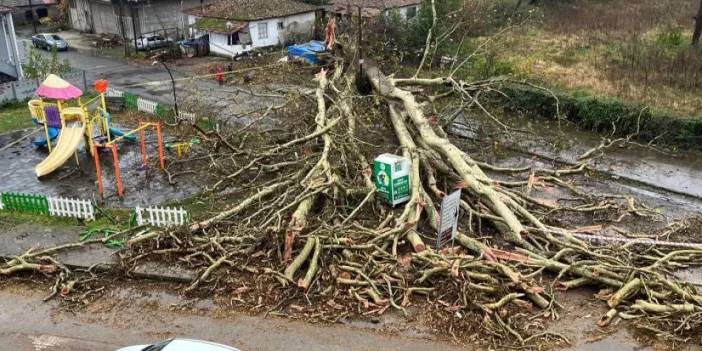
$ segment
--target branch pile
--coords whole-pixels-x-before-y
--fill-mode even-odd
[[[129,240],[121,258],[128,268],[146,260],[167,260],[198,270],[198,277],[185,289],[192,293],[231,295],[231,303],[283,314],[304,314],[309,317],[335,321],[349,316],[379,314],[391,309],[406,314],[426,314],[431,322],[446,326],[458,338],[482,331],[495,346],[505,344],[504,334],[518,344],[530,346],[546,341],[569,342],[564,336],[546,330],[547,320],[560,317],[556,291],[588,286],[598,287],[609,311],[602,315],[601,327],[623,318],[659,335],[686,341],[701,329],[702,297],[695,287],[672,276],[673,271],[702,263],[702,250],[655,247],[633,243],[585,242],[573,234],[600,232],[602,222],[615,223],[626,217],[653,223],[660,218],[630,197],[595,193],[578,188],[576,178],[589,170],[586,163],[567,169],[504,168],[477,161],[454,144],[443,129],[442,117],[429,112],[434,101],[444,98],[459,99],[471,105],[479,104],[477,97],[490,86],[485,82],[469,83],[449,77],[397,79],[385,76],[375,64],[366,60],[364,71],[374,89],[373,96],[356,96],[354,79],[340,67],[317,74],[313,93],[292,96],[275,112],[288,123],[284,131],[266,132],[250,128],[214,139],[213,152],[201,158],[203,167],[221,178],[207,193],[214,206],[210,215],[183,229],[145,232]],[[381,202],[373,184],[369,160],[383,152],[399,153],[411,161],[411,199],[393,209]],[[464,213],[455,247],[440,249],[433,248],[439,224],[439,204],[446,193],[463,188],[461,207]],[[3,263],[0,274],[9,274],[18,269],[47,269],[30,265],[28,257]],[[690,228],[688,223],[676,222],[660,230],[659,236]],[[564,213],[590,222],[576,225],[563,222]],[[437,93],[429,97],[416,93],[425,89]],[[617,235],[636,235],[621,228]],[[550,192],[556,200],[543,197]]]

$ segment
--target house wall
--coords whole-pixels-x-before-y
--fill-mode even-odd
[[[146,0],[134,5],[133,13],[128,1],[124,0],[124,5],[122,15],[124,23],[125,36],[131,39],[134,26],[136,28],[137,36],[167,29],[169,37],[179,36],[187,32],[187,16],[183,14],[183,10],[199,6],[201,0]],[[122,30],[119,20],[120,8],[118,4],[114,4],[109,0],[70,0],[69,13],[71,25],[74,29],[99,34],[104,33],[122,35]],[[136,22],[132,24],[135,18]]]
[[[14,27],[13,19],[11,13],[7,13],[5,14],[0,14],[0,72],[19,79],[23,77],[17,42]]]
[[[91,25],[92,23],[94,33],[105,33],[121,35],[121,30],[119,26],[118,17],[115,13],[113,5],[109,2],[97,1],[91,1],[89,5],[92,12]]]
[[[292,40],[306,41],[312,38],[313,34],[315,19],[315,11],[281,18],[276,18],[250,22],[249,27],[254,48],[265,47],[286,44]],[[267,29],[268,33],[267,38],[261,38],[259,31],[259,23],[267,23]],[[283,28],[278,28],[281,21]]]
[[[141,31],[143,33],[148,33],[160,30],[178,28],[179,34],[187,33],[187,15],[183,14],[183,10],[193,8],[200,5],[200,0],[147,0],[140,8],[139,18]]]
[[[418,5],[408,5],[410,6],[399,7],[391,9],[386,10],[385,13],[386,16],[390,16],[395,10],[399,14],[401,19],[407,19],[407,15],[411,8],[415,8],[415,16],[419,14],[420,6]]]
[[[37,20],[39,19],[38,14],[45,13],[49,16],[53,17],[57,15],[59,11],[56,5],[47,5],[39,3],[39,1],[33,1],[33,8],[35,12],[35,17]],[[27,18],[26,12],[30,10],[30,6],[20,6],[22,7],[17,7],[12,11],[12,15],[15,25],[20,25],[27,24],[31,23]]]
[[[230,57],[234,57],[248,51],[252,50],[252,45],[228,45],[228,40],[227,35],[220,33],[209,33],[210,43],[210,52],[221,56]]]
[[[239,32],[239,38],[241,42],[251,41],[251,45],[228,45],[228,37],[226,34],[193,30],[189,32],[193,36],[198,36],[204,34],[209,34],[210,46],[210,51],[215,54],[228,57],[232,57],[257,48],[267,47],[286,44],[291,40],[307,41],[312,38],[314,29],[315,15],[314,11],[282,18],[275,18],[250,22],[248,26]],[[267,38],[261,38],[259,31],[259,23],[267,23]],[[188,16],[187,22],[189,26],[194,25],[198,17],[192,16]],[[282,23],[282,29],[279,28],[279,23]]]
[[[92,26],[89,21],[90,21],[90,9],[89,5],[88,0],[71,0],[69,4],[69,22],[72,28],[80,31],[87,32],[92,31]]]

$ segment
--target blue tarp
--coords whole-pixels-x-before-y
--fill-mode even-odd
[[[312,41],[302,44],[292,45],[288,47],[288,54],[290,58],[301,58],[315,65],[319,63],[319,60],[316,53],[321,53],[326,51],[326,43],[319,41]]]

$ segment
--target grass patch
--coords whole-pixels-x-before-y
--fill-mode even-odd
[[[583,0],[579,1],[542,1],[538,7],[529,8],[539,13],[527,24],[511,31],[490,48],[487,57],[495,55],[491,60],[499,66],[501,62],[509,62],[515,76],[538,81],[562,90],[588,90],[599,96],[611,97],[633,105],[641,104],[665,111],[670,111],[678,118],[702,120],[702,73],[702,51],[690,47],[692,23],[690,19],[696,12],[699,1],[689,0],[672,0],[664,2],[653,0],[642,0],[634,2],[623,0],[609,1]],[[504,72],[504,67],[497,70]]]
[[[118,230],[124,230],[129,229],[132,210],[128,209],[99,209],[96,215],[96,220],[90,221],[86,221],[74,218],[57,217],[19,212],[9,211],[0,211],[0,230],[10,228],[22,223],[32,223],[43,226],[50,227],[83,227],[87,230],[110,228]]]
[[[30,114],[26,103],[14,103],[0,107],[0,133],[3,133],[28,128],[33,126]]]
[[[213,199],[211,194],[202,193],[185,199],[168,203],[164,205],[165,207],[179,208],[181,207],[188,211],[189,218],[193,221],[210,216],[214,212],[221,211],[220,205],[214,197]]]

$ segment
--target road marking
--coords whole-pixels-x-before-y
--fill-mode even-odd
[[[63,344],[70,342],[70,339],[63,338],[55,336],[47,335],[42,335],[38,336],[30,336],[35,351],[41,351],[46,349],[55,348]]]

